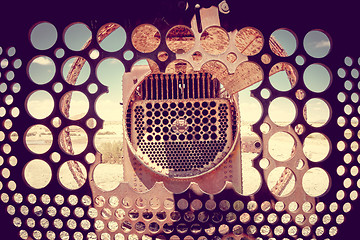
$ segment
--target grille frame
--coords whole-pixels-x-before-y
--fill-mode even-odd
[[[230,95],[221,85],[216,78],[211,79],[211,74],[200,74],[197,76],[205,76],[212,81],[214,81],[213,85],[218,84],[217,92],[214,91],[214,95],[208,95],[212,98],[192,98],[170,99],[154,99],[144,100],[144,95],[141,94],[144,89],[143,87],[151,75],[152,79],[156,78],[161,78],[164,76],[169,76],[169,74],[161,74],[163,73],[154,75],[156,74],[150,74],[140,81],[139,81],[133,86],[128,102],[124,101],[126,108],[124,111],[124,119],[127,119],[124,123],[124,136],[128,146],[128,148],[132,154],[137,160],[139,162],[153,173],[159,174],[164,177],[176,180],[196,178],[213,171],[219,167],[232,153],[240,137],[240,118],[238,102],[236,94]],[[135,142],[137,139],[133,136],[132,125],[134,123],[132,119],[132,109],[137,106],[140,101],[151,101],[155,103],[158,102],[171,104],[173,101],[178,102],[182,101],[193,102],[205,101],[209,102],[218,100],[223,103],[227,102],[228,109],[227,116],[230,123],[226,132],[231,132],[231,142],[226,144],[226,149],[217,154],[216,161],[209,164],[208,163],[206,168],[201,170],[193,169],[190,171],[171,171],[154,166],[150,161],[146,155],[144,155]],[[173,79],[178,79],[184,75],[180,73],[176,75]],[[201,77],[197,79],[202,79]]]

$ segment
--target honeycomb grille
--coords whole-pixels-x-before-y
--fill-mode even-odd
[[[209,170],[215,167],[224,157],[232,146],[233,141],[232,122],[230,102],[225,99],[216,99],[177,100],[160,100],[152,101],[144,100],[136,101],[133,106],[131,121],[131,140],[144,163],[151,168],[159,172],[175,176],[193,176]]]

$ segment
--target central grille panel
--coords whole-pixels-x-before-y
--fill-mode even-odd
[[[134,102],[131,115],[131,140],[135,147],[144,164],[156,171],[167,175],[178,176],[193,176],[209,170],[215,167],[226,155],[233,144],[231,108],[230,102],[226,99],[213,98],[211,99],[190,99],[183,100],[179,99],[169,100],[142,100]]]

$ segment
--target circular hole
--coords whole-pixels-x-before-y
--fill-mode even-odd
[[[217,55],[223,53],[228,48],[229,42],[229,37],[226,31],[223,29],[219,27],[213,26],[215,27],[210,27],[205,30],[201,35],[200,39],[200,43],[203,49],[210,54],[215,55]]]
[[[272,121],[276,124],[280,126],[286,126],[292,123],[295,119],[297,115],[297,109],[294,104],[289,98],[283,97],[279,97],[271,101],[271,102],[269,106],[269,116]]]
[[[359,71],[356,69],[352,69],[351,72],[351,76],[355,79],[357,79],[359,76]]]
[[[89,57],[94,60],[98,58],[100,56],[100,52],[96,49],[91,49],[89,52]]]
[[[54,162],[56,163],[60,161],[61,157],[62,156],[58,153],[56,152],[54,152],[50,155],[50,159]]]
[[[49,165],[45,161],[37,159],[35,159],[26,164],[24,168],[24,177],[27,184],[31,187],[36,189],[40,189],[45,187],[50,183],[52,176],[52,171]]]
[[[160,44],[161,39],[159,30],[154,26],[149,24],[144,24],[137,26],[132,33],[132,37],[131,39],[132,43],[136,50],[143,53],[148,53],[152,52],[156,50]]]
[[[189,51],[194,47],[195,43],[195,38],[194,34],[190,28],[186,26],[182,25],[177,25],[169,30],[166,36],[166,43],[169,49],[173,52],[179,54],[185,53]]]
[[[193,61],[197,62],[202,60],[202,56],[201,52],[197,51],[193,53],[192,56]]]
[[[324,195],[330,187],[330,180],[329,176],[327,172],[321,168],[316,167],[308,170],[304,175],[302,181],[302,185],[304,190],[309,196],[314,197],[319,197]]]
[[[88,144],[88,137],[85,131],[80,127],[75,125],[71,125],[66,127],[60,132],[58,141],[61,148],[65,153],[72,155],[76,155],[81,153],[84,151]]]
[[[306,102],[306,103],[304,107],[303,112],[304,117],[308,124],[314,127],[320,127],[325,125],[330,119],[330,108],[328,103],[321,99],[317,98],[313,98]]]
[[[303,150],[306,157],[310,160],[314,162],[319,162],[324,160],[329,156],[330,152],[330,143],[329,141],[323,134],[314,132],[308,135],[305,139],[303,145]]]
[[[54,25],[48,22],[41,22],[37,24],[30,30],[30,40],[33,47],[39,50],[46,50],[50,48],[54,45],[56,41],[58,36],[57,31]]]
[[[70,91],[63,95],[60,101],[60,109],[62,114],[67,118],[71,120],[78,120],[84,117],[87,113],[89,109],[89,101],[85,94],[79,91]]]
[[[289,134],[284,132],[278,132],[276,133],[270,137],[268,144],[268,149],[270,154],[275,160],[280,161],[286,161],[290,159],[293,155],[295,151],[295,141],[293,137]]]
[[[290,195],[293,191],[295,187],[295,183],[296,181],[294,173],[288,168],[282,167],[278,167],[274,169],[273,169],[268,176],[267,183],[269,189],[270,189],[271,193],[279,197],[284,197]],[[287,182],[283,182],[283,176],[286,176]]]
[[[292,65],[288,63],[284,62],[282,62],[275,64],[271,69],[269,74],[269,78],[270,82],[274,88],[280,91],[288,91],[292,89],[296,84],[298,80],[298,74],[296,68]]]
[[[304,82],[307,88],[312,91],[318,93],[324,92],[330,85],[331,81],[331,75],[329,70],[323,65],[317,64],[313,64],[309,66],[305,69],[305,70],[303,78],[304,78]]]
[[[123,63],[119,60],[115,58],[107,58],[99,63],[96,69],[96,74],[100,82],[105,85],[110,87],[111,94],[114,90],[119,92],[117,94],[121,93],[122,75],[124,74],[125,70]]]
[[[111,164],[105,163],[103,164],[99,164],[95,167],[93,175],[94,181],[97,187],[104,191],[111,191],[117,188],[122,180],[123,182],[123,177],[122,175],[123,169],[122,165],[118,164]]]
[[[67,47],[72,50],[75,51],[80,51],[85,49],[90,43],[92,39],[92,34],[88,26],[82,23],[74,23],[76,24],[72,24],[65,29],[64,36],[64,41]]]
[[[269,89],[265,88],[261,90],[261,94],[260,92],[262,98],[267,99],[271,96],[271,91]]]
[[[19,83],[14,83],[14,85],[13,83],[11,87],[13,92],[15,93],[19,93],[21,89],[21,87]]]
[[[295,127],[295,131],[298,135],[302,135],[304,133],[305,129],[304,125],[300,124],[297,124]]]
[[[54,53],[57,58],[61,58],[64,57],[65,53],[64,49],[60,48],[57,48],[54,52]]]
[[[53,91],[56,93],[60,93],[63,89],[64,88],[62,83],[58,82],[57,81],[54,85],[53,83]]]
[[[230,52],[227,56],[227,61],[231,63],[234,63],[237,59],[237,55],[236,54],[231,52],[231,54]]]
[[[267,169],[270,164],[270,161],[268,159],[264,158],[262,158],[259,163],[259,166],[263,169]]]
[[[75,190],[81,188],[85,183],[87,179],[87,173],[86,169],[83,164],[77,161],[70,160],[61,165],[58,172],[58,180],[61,185],[65,188],[71,190]]]
[[[297,55],[299,56],[296,56],[295,61],[299,66],[301,66],[305,64],[305,57],[301,55]]]
[[[247,56],[253,56],[259,53],[262,49],[264,45],[264,38],[262,34],[258,29],[251,27],[245,27],[238,31],[235,38],[235,45],[241,53]]]
[[[345,56],[344,62],[346,65],[350,67],[350,65],[351,67],[353,63],[353,59],[352,58],[347,56],[346,58]]]
[[[12,71],[7,71],[5,74],[5,78],[9,81],[13,80],[15,76],[14,72]]]
[[[88,92],[91,94],[95,94],[98,90],[98,85],[94,83],[90,83],[92,84],[88,85]]]
[[[338,101],[343,103],[344,102],[346,101],[347,97],[347,95],[343,92],[339,92],[341,93],[338,93],[337,97]]]
[[[326,33],[321,30],[313,30],[309,32],[305,35],[304,42],[304,46],[306,53],[315,58],[322,58],[328,55],[330,51],[331,47],[331,42],[330,38]]]
[[[28,149],[33,152],[37,154],[42,154],[48,151],[52,145],[53,141],[53,136],[49,128],[43,125],[37,124],[39,125],[34,125],[29,128],[26,132],[25,137],[25,143]]]
[[[160,61],[165,62],[167,60],[169,56],[167,52],[165,51],[160,51],[157,56]]]
[[[81,57],[71,57],[65,61],[62,67],[62,76],[64,80],[68,83],[72,85],[76,85],[77,86],[82,84],[86,81],[87,81],[90,75],[90,66],[86,59]]]
[[[51,81],[53,78],[55,74],[56,68],[54,63],[52,59],[46,56],[38,56],[31,60],[29,65],[28,66],[28,74],[31,80],[37,84],[42,85],[47,83]]]
[[[129,61],[133,59],[134,58],[134,54],[133,51],[128,50],[124,52],[124,59]]]
[[[271,55],[267,54],[263,54],[261,57],[261,61],[265,64],[269,64],[271,61],[272,60]]]
[[[281,57],[285,57],[290,56],[296,51],[298,43],[297,44],[297,39],[294,33],[291,31],[287,29],[279,29],[275,31],[274,31],[270,37],[270,42],[269,40],[271,50],[277,55]]]
[[[270,125],[266,123],[263,123],[262,125],[261,123],[260,130],[263,134],[267,134],[270,130]]]
[[[114,23],[110,23],[103,25],[99,30],[97,34],[97,40],[101,48],[106,51],[111,52],[115,52],[120,50],[124,45],[126,41],[126,33],[124,29],[118,24]]]

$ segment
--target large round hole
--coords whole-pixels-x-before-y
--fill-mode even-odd
[[[111,191],[117,188],[119,185],[123,180],[123,165],[117,164],[98,164],[94,170],[93,177],[94,177],[94,181],[97,187],[105,191]]]
[[[278,132],[276,133],[270,137],[268,144],[268,149],[269,153],[275,160],[282,161],[286,161],[290,159],[293,155],[296,147],[294,138],[289,134],[285,132]]]
[[[60,109],[63,115],[67,118],[71,120],[78,120],[84,117],[87,113],[89,109],[89,101],[85,94],[79,91],[70,91],[63,95],[63,96],[60,101]]]
[[[58,172],[58,180],[62,186],[70,190],[74,190],[78,189],[84,185],[87,179],[87,173],[86,169],[83,164],[77,161],[70,160],[61,165]]]
[[[219,27],[209,27],[201,34],[200,43],[204,50],[210,54],[215,55],[216,55],[226,52],[224,51],[228,48],[229,42],[229,37],[227,32],[223,29]]]
[[[64,41],[67,47],[72,50],[75,51],[80,51],[86,48],[90,43],[92,39],[92,34],[88,26],[82,23],[76,23],[67,27],[67,28],[64,33]]]
[[[122,91],[122,77],[125,71],[125,69],[123,63],[119,60],[115,58],[107,58],[99,63],[96,70],[96,74],[98,78],[101,83],[107,86],[111,86],[110,91],[114,92],[116,91],[119,96]]]
[[[297,109],[294,104],[289,98],[283,97],[278,97],[271,102],[269,106],[269,116],[272,121],[276,124],[280,126],[286,126],[292,123],[295,119],[297,115]]]
[[[288,168],[282,167],[278,167],[274,169],[273,169],[268,176],[267,180],[267,184],[270,191],[275,195],[280,197],[284,197],[290,195],[293,191],[295,187],[295,183],[296,181],[294,173]]]
[[[57,31],[53,24],[52,24],[48,22],[40,22],[33,27],[30,32],[30,40],[34,48],[38,49],[39,50],[46,50],[50,48],[54,45],[56,41],[58,36]]]
[[[262,50],[264,43],[264,38],[262,34],[258,29],[251,27],[246,27],[239,30],[240,31],[236,34],[235,41],[235,45],[241,53],[247,56],[253,56],[257,54]]]
[[[297,47],[297,39],[294,33],[293,34],[290,30],[284,29],[279,29],[275,31],[274,31],[270,37],[270,47],[273,52],[277,55],[281,57],[285,57],[290,56],[296,51]]]
[[[62,150],[66,153],[72,155],[76,155],[81,153],[84,151],[88,144],[88,138],[86,133],[81,127],[74,125],[65,127],[60,133],[59,136],[59,144]]]
[[[188,52],[188,51],[194,47],[195,43],[195,37],[192,31],[189,27],[181,25],[178,25],[169,30],[167,34],[166,39],[166,43],[170,50],[174,52],[179,54]]]
[[[115,52],[120,50],[124,45],[126,41],[126,33],[124,29],[118,24],[114,23],[110,23],[103,25],[99,30],[97,34],[97,40],[101,48],[106,51],[111,52]]]
[[[307,88],[312,91],[318,93],[325,91],[330,85],[332,76],[331,75],[329,71],[324,65],[316,64],[312,64],[305,69],[304,76],[304,82]]]
[[[31,151],[37,154],[42,154],[48,151],[52,145],[53,141],[53,136],[49,128],[43,125],[37,124],[39,125],[34,125],[32,126],[26,131],[25,136],[25,143],[27,148]]]
[[[42,160],[36,159],[35,159],[26,164],[24,168],[24,176],[26,183],[30,185],[32,188],[39,189],[46,187],[49,184],[52,177],[52,171],[49,165],[49,164]]]
[[[307,33],[304,39],[304,47],[306,52],[311,56],[315,58],[322,58],[328,55],[330,51],[331,47],[331,42],[329,36],[324,32],[320,30],[314,30]]]
[[[330,143],[329,141],[323,134],[314,132],[308,135],[305,139],[303,145],[303,150],[306,157],[310,160],[314,162],[319,162],[324,160],[329,156],[331,148],[330,147]]]
[[[296,84],[298,80],[298,74],[296,68],[292,65],[288,63],[284,62],[282,62],[275,64],[271,69],[269,74],[269,78],[270,82],[274,88],[280,91],[288,91],[292,89]]]
[[[308,170],[304,175],[302,181],[302,185],[304,190],[309,196],[314,197],[318,197],[322,196],[327,192],[330,187],[330,178],[327,172],[321,168],[316,167]]]
[[[330,108],[328,104],[328,103],[321,99],[317,98],[313,98],[308,101],[307,101],[303,110],[303,113],[304,117],[308,124],[314,127],[320,127],[326,124],[330,119],[330,113],[331,115]]]
[[[150,24],[144,24],[136,27],[132,33],[132,35],[131,40],[134,47],[140,52],[144,53],[148,53],[152,52],[156,50],[160,44],[161,39],[160,38],[160,33],[158,29],[154,26]]]
[[[67,60],[64,63],[62,67],[62,73],[63,79],[67,82],[72,85],[80,85],[86,81],[87,81],[90,75],[90,66],[88,62],[84,58],[80,57],[72,57]]]
[[[55,74],[56,68],[54,63],[52,59],[46,56],[38,56],[32,60],[28,66],[28,74],[31,80],[37,84],[42,85],[47,83],[51,81],[53,78]]]
[[[27,99],[26,103],[26,107],[29,114],[33,117],[37,119],[43,119],[47,117],[53,112],[54,108],[54,100],[50,94],[46,91],[42,90],[38,90],[30,94],[30,95]]]

